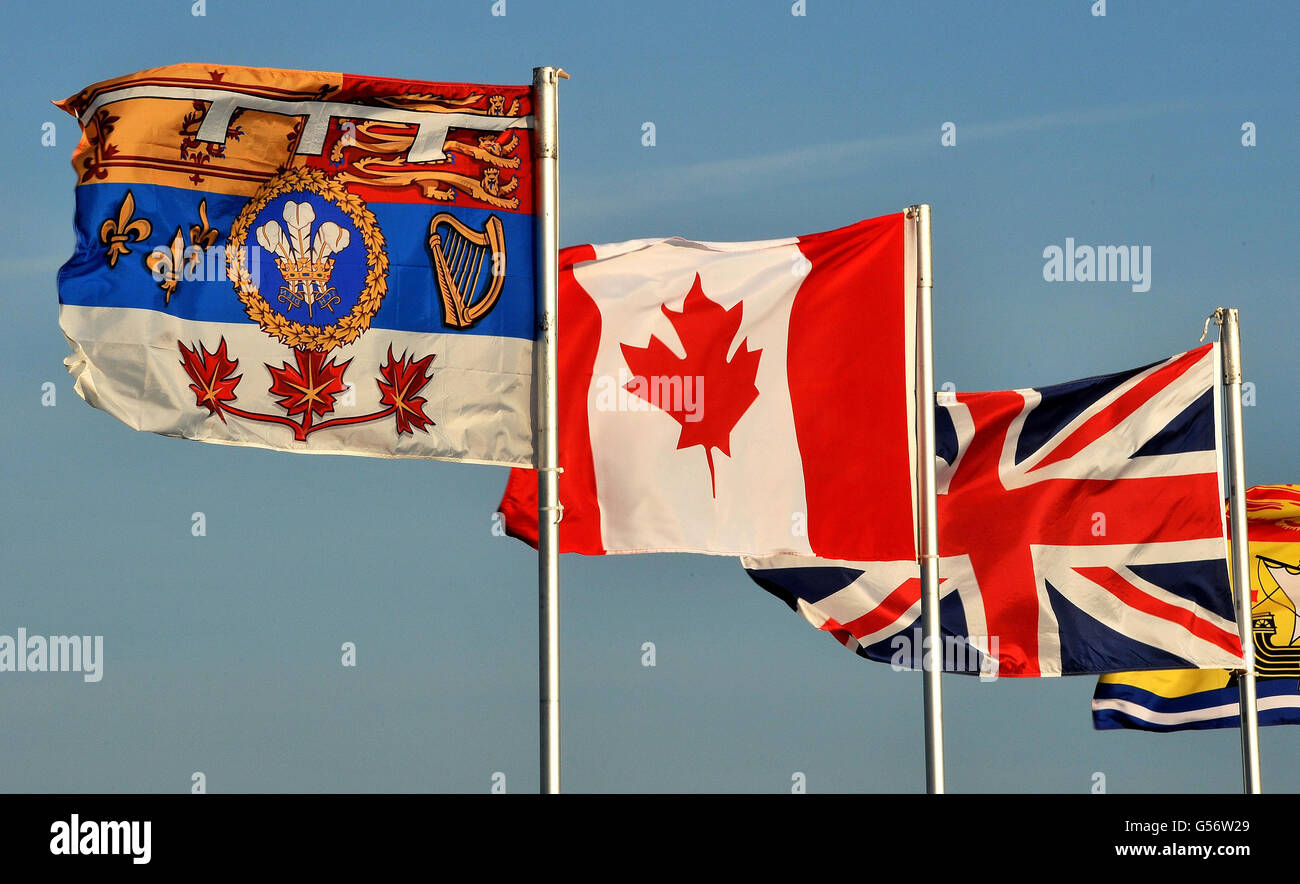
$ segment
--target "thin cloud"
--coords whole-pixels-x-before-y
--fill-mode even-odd
[[[578,175],[563,210],[564,216],[598,216],[625,210],[629,204],[662,204],[691,198],[703,191],[713,193],[735,192],[750,187],[755,176],[806,176],[811,169],[823,174],[834,168],[860,164],[866,156],[876,160],[932,147],[940,135],[937,126],[905,134],[870,137],[787,150],[764,155],[690,164],[668,169],[629,187],[625,175],[588,178]],[[1148,105],[1060,111],[992,123],[959,123],[959,134],[963,144],[1068,128],[1112,124],[1172,113],[1189,108],[1186,100]]]

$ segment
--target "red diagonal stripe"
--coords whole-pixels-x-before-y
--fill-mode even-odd
[[[920,578],[909,579],[883,599],[880,604],[865,614],[845,624],[855,637],[860,638],[873,633],[896,622],[901,615],[909,608],[920,601]]]
[[[1215,645],[1232,654],[1240,656],[1242,651],[1238,634],[1223,629],[1191,612],[1172,604],[1158,600],[1134,586],[1109,567],[1073,567],[1075,572],[1099,585],[1128,606],[1180,626],[1192,634]]]
[[[840,644],[851,648],[856,647],[858,643],[853,635],[833,618],[828,618],[819,629],[826,631]]]
[[[1089,419],[1046,457],[1026,472],[1030,473],[1070,458],[1112,430],[1142,406],[1154,398],[1157,393],[1185,373],[1203,357],[1211,345],[1207,345],[1188,352],[1178,359],[1154,372],[1119,397],[1110,405]]]

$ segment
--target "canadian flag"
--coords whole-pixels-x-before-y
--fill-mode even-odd
[[[579,553],[688,552],[731,555],[784,553],[883,561],[915,558],[915,248],[913,223],[902,212],[815,235],[747,243],[713,243],[671,238],[571,247],[560,252],[558,339],[560,550]],[[501,507],[508,533],[537,546],[537,473],[526,468],[511,472]]]

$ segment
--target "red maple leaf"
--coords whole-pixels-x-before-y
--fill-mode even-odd
[[[386,362],[380,369],[383,380],[377,380],[381,395],[381,404],[393,406],[399,434],[413,432],[413,428],[422,430],[435,423],[422,411],[427,399],[417,395],[431,380],[431,375],[427,371],[436,354],[431,354],[419,360],[408,359],[405,352],[400,359],[394,359],[390,343]]]
[[[279,404],[286,409],[289,415],[303,414],[309,411],[314,415],[321,416],[333,411],[336,395],[346,390],[346,385],[342,380],[351,359],[338,366],[332,361],[325,363],[326,353],[319,351],[294,349],[296,367],[285,364],[279,369],[266,365],[274,381],[269,390],[271,395],[280,397]]]
[[[685,350],[686,358],[680,358],[653,335],[645,349],[621,344],[624,359],[635,376],[625,389],[671,415],[682,426],[677,449],[698,445],[704,447],[716,498],[716,481],[712,450],[716,448],[729,458],[730,432],[759,395],[754,382],[762,350],[749,350],[745,338],[739,344],[731,361],[726,358],[742,320],[743,304],[739,302],[729,310],[710,300],[703,292],[698,273],[679,313],[669,310],[666,304],[660,308],[674,327]]]
[[[231,375],[238,368],[238,361],[230,359],[227,354],[227,346],[223,336],[216,351],[209,353],[201,342],[191,350],[178,340],[178,346],[182,356],[181,364],[193,382],[190,387],[196,396],[196,405],[208,407],[210,414],[217,414],[225,423],[225,417],[221,403],[236,400],[235,388],[243,375]]]

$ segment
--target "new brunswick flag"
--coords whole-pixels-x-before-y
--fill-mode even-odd
[[[1258,717],[1261,725],[1300,724],[1300,620],[1295,607],[1300,600],[1300,485],[1255,486],[1247,491],[1248,537],[1251,584],[1253,638],[1256,656]],[[1239,696],[1235,674],[1226,670],[1163,670],[1102,675],[1092,702],[1094,726],[1098,729],[1128,728],[1155,731],[1240,727]]]
[[[180,63],[90,85],[57,105],[77,117],[84,131],[72,159],[76,175],[76,251],[59,273],[60,323],[73,351],[65,361],[83,399],[137,429],[211,442],[303,452],[434,458],[517,465],[532,465],[532,345],[534,325],[531,93],[530,87],[430,83],[315,72]]]

